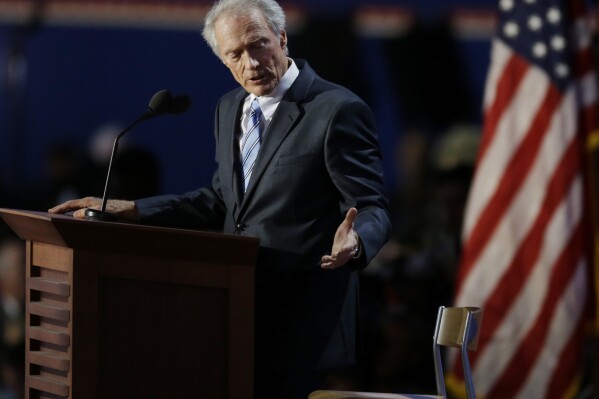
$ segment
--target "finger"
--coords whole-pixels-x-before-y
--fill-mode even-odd
[[[85,219],[85,212],[87,208],[83,209],[80,209],[74,212],[73,215],[74,218],[83,219]]]
[[[345,219],[343,223],[349,225],[349,226],[353,226],[355,219],[357,215],[357,210],[355,207],[351,207],[346,214]]]
[[[80,199],[70,200],[56,206],[48,210],[49,213],[55,213],[60,214],[65,213],[71,211],[76,211],[87,208],[92,207],[99,207],[99,199],[92,197],[86,197]]]
[[[336,259],[334,256],[330,255],[323,255],[321,259],[321,267],[326,269],[327,268],[331,268],[331,267],[334,263]]]
[[[333,256],[329,255],[324,255],[321,259],[321,263],[329,262],[333,262],[335,258]]]
[[[73,217],[81,219],[86,219],[86,214],[87,209],[91,209],[100,210],[101,208],[101,203],[95,198],[89,198],[89,200],[83,199],[82,202],[75,212],[73,213]]]
[[[67,212],[71,210],[80,208],[80,206],[78,205],[81,200],[70,200],[66,202],[65,202],[54,207],[48,210],[49,213],[62,213]]]
[[[321,263],[321,268],[326,269],[334,269],[338,267],[345,262],[340,263],[338,260],[332,260],[330,261],[329,261]]]
[[[352,259],[353,255],[350,253],[344,254],[340,256],[334,257],[327,256],[326,259],[324,256],[321,262],[321,267],[324,269],[335,269],[344,265]]]
[[[64,212],[67,208],[67,206],[68,202],[66,203],[60,204],[53,207],[49,209],[48,210],[49,213],[60,213]]]
[[[330,270],[338,268],[346,264],[348,260],[344,260],[338,259],[337,260],[330,262],[325,263],[320,266],[324,269],[328,269]]]

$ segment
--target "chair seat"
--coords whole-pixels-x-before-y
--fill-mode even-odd
[[[381,399],[443,399],[443,396],[433,395],[423,395],[401,394],[377,393],[363,392],[341,391],[322,390],[313,392],[309,395],[309,399]]]

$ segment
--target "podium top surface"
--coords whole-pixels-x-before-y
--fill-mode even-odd
[[[22,240],[38,242],[81,250],[100,251],[107,251],[138,254],[143,253],[149,256],[165,256],[193,260],[212,258],[220,263],[246,264],[249,258],[253,265],[257,255],[259,242],[258,238],[184,229],[170,228],[126,223],[93,221],[78,219],[68,216],[43,212],[0,208],[0,216]]]

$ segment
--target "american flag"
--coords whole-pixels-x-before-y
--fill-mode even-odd
[[[485,123],[474,177],[467,206],[462,235],[463,253],[457,280],[455,305],[482,306],[485,310],[478,350],[470,356],[477,396],[487,399],[538,398],[572,398],[581,375],[584,329],[588,326],[592,293],[591,264],[587,245],[591,233],[586,198],[584,139],[596,125],[597,92],[592,60],[591,41],[583,2],[576,0],[499,0],[498,32],[493,40],[483,108]],[[454,358],[448,385],[453,386],[463,378],[462,370]]]

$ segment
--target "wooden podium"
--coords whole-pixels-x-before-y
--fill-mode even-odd
[[[129,224],[77,220],[71,217],[40,212],[0,209],[0,215],[21,239],[26,240],[26,397],[32,399],[74,398],[78,399],[161,398],[251,399],[253,395],[254,327],[254,265],[258,250],[258,239],[177,229],[170,229]]]

